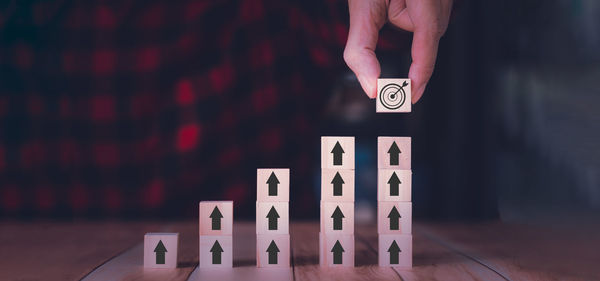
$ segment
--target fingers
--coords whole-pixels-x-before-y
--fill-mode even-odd
[[[367,1],[359,0],[349,0],[350,24],[350,28],[348,38],[344,52],[344,59],[349,67],[355,74],[366,94],[371,98],[375,98],[376,94],[376,81],[380,74],[380,65],[376,57],[375,52],[379,31],[386,21],[387,12],[386,2],[383,0]]]

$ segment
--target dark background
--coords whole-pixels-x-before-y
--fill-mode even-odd
[[[413,136],[413,213],[416,218],[451,220],[479,220],[500,218],[507,221],[544,222],[595,216],[600,206],[600,85],[600,5],[595,1],[458,1],[447,32],[441,41],[436,69],[422,100],[407,114],[375,114],[375,103],[367,98],[341,59],[347,31],[347,4],[343,1],[223,1],[219,2],[111,1],[77,3],[73,1],[7,1],[0,7],[0,216],[7,218],[117,218],[176,219],[196,216],[198,200],[235,199],[235,218],[254,218],[256,167],[291,167],[291,217],[298,219],[317,219],[319,194],[319,143],[321,135],[356,135],[356,221],[372,219],[376,205],[376,138],[380,135]],[[377,52],[382,64],[382,77],[406,77],[410,61],[410,34],[385,26]]]

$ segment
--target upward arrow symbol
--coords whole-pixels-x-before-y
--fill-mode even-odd
[[[278,228],[278,218],[280,218],[280,217],[273,205],[266,217],[269,220],[268,225],[268,230],[277,230]]]
[[[333,264],[341,264],[343,263],[342,256],[343,252],[345,252],[345,251],[339,241],[338,239],[331,250],[331,251],[333,254]]]
[[[280,252],[280,251],[273,239],[266,251],[267,253],[268,251],[268,264],[277,264],[278,256],[278,252]]]
[[[333,148],[331,152],[333,155],[333,165],[340,166],[342,165],[342,157],[343,153],[345,153],[338,140]]]
[[[394,240],[388,249],[387,252],[389,252],[390,260],[390,264],[399,264],[399,254],[401,251],[401,250],[395,240]]]
[[[161,240],[160,239],[157,245],[154,250],[156,257],[156,264],[165,264],[165,254],[167,251],[167,250]]]
[[[210,250],[210,251],[212,254],[212,264],[221,264],[221,253],[224,252],[223,248],[221,246],[218,241],[217,239]]]
[[[395,141],[394,141],[388,151],[388,152],[390,159],[390,164],[388,165],[399,165],[399,155],[401,152]]]
[[[331,216],[331,217],[333,220],[333,230],[342,230],[342,218],[346,218],[345,217],[340,208],[338,207],[340,206],[336,206],[336,208]]]
[[[209,217],[212,219],[212,230],[221,230],[221,220],[223,217],[223,216],[216,205]]]
[[[389,220],[390,230],[399,230],[399,220],[401,217],[400,213],[398,211],[394,205],[387,217]]]
[[[333,185],[333,196],[342,196],[342,187],[345,182],[339,173],[340,172],[336,172],[336,174],[331,182]]]
[[[268,196],[277,196],[278,192],[278,184],[280,183],[274,172],[272,172],[266,183],[268,184]]]
[[[396,173],[394,171],[387,183],[389,184],[390,188],[390,196],[399,196],[399,184],[401,184],[401,182]]]

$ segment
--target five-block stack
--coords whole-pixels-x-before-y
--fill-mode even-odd
[[[355,160],[354,137],[321,137],[321,165],[322,169],[321,184],[321,208],[319,242],[320,260],[320,266],[354,266],[354,178]]]
[[[290,267],[290,246],[289,223],[289,201],[290,169],[257,169],[257,191],[256,214],[256,228],[257,240],[256,249],[257,267]]]
[[[199,268],[223,268],[232,267],[233,255],[232,235],[233,225],[233,201],[201,201],[199,204]]]

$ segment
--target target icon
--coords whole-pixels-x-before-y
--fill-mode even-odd
[[[379,99],[381,103],[384,107],[388,109],[393,110],[400,108],[404,104],[406,100],[406,93],[404,89],[408,84],[405,80],[401,87],[399,84],[392,83],[388,84],[382,88],[379,94]]]

